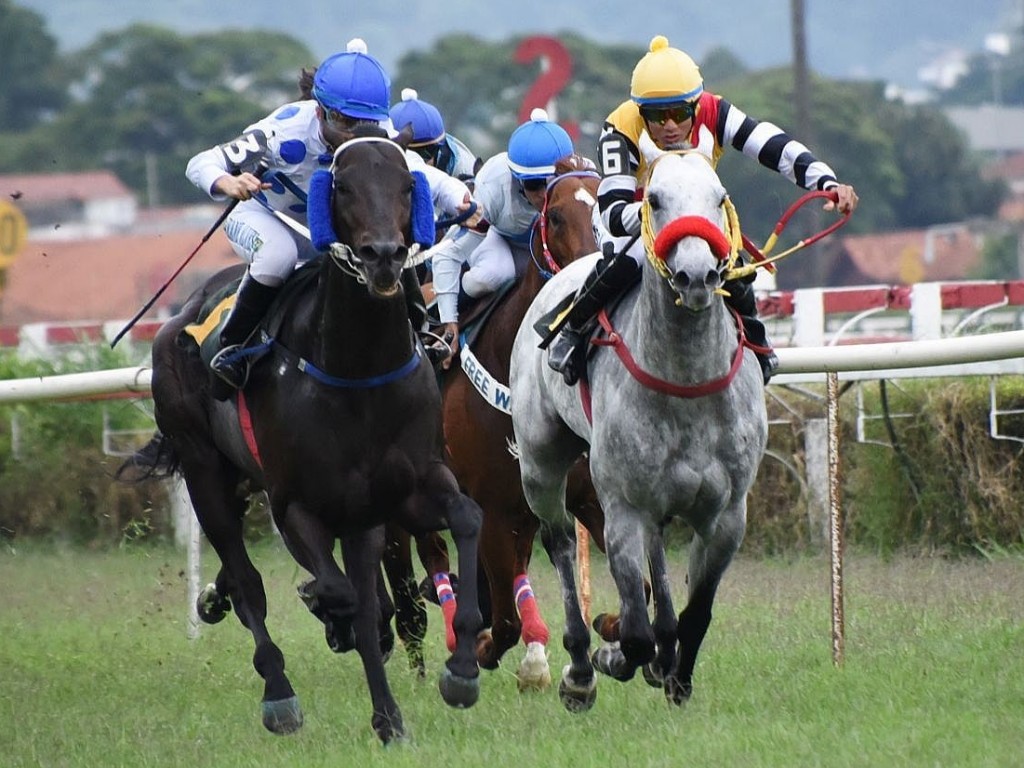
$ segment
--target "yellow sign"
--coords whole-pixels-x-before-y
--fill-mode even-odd
[[[909,285],[917,283],[922,281],[925,275],[925,269],[922,261],[921,250],[917,247],[911,246],[907,246],[899,253],[899,278],[902,284]]]
[[[0,269],[4,269],[10,266],[14,259],[25,246],[28,228],[26,219],[21,210],[6,200],[0,200]]]

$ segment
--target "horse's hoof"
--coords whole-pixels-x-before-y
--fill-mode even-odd
[[[551,676],[545,646],[538,642],[528,643],[526,655],[520,664],[517,676],[518,688],[520,692],[535,690],[546,690],[551,684]]]
[[[643,677],[647,684],[654,688],[662,688],[664,684],[664,677],[655,669],[654,664],[645,664],[642,668]]]
[[[328,647],[335,653],[344,653],[355,649],[355,634],[353,626],[349,623],[343,627],[339,627],[336,623],[330,620],[325,620],[325,637]]]
[[[498,669],[500,663],[496,652],[496,648],[491,631],[486,629],[479,632],[476,639],[475,650],[478,665],[483,669],[492,670]]]
[[[480,686],[479,676],[468,678],[457,676],[445,664],[440,674],[438,687],[444,701],[450,706],[457,708],[468,708],[474,705],[479,698]]]
[[[580,685],[571,680],[569,675],[571,667],[568,665],[564,668],[559,687],[559,697],[567,711],[574,714],[588,711],[593,707],[597,696],[596,679],[592,677],[588,685]]]
[[[229,599],[218,592],[215,584],[211,583],[206,585],[199,595],[196,602],[196,608],[198,616],[203,622],[212,625],[220,622],[231,610],[231,604]]]
[[[389,717],[382,715],[374,715],[371,722],[373,729],[384,746],[391,746],[404,743],[407,741],[401,716],[396,713],[394,717]]]
[[[605,675],[613,678],[621,682],[626,682],[634,677],[636,668],[629,664],[618,643],[603,644],[591,655],[591,662],[596,670]]]
[[[618,641],[620,625],[618,616],[613,614],[601,613],[593,619],[592,624],[593,629],[602,640],[609,643]]]
[[[298,697],[293,696],[285,699],[274,701],[265,701],[261,703],[263,725],[272,732],[281,735],[293,733],[299,730],[303,723],[303,716],[299,702]]]
[[[664,681],[664,690],[666,697],[669,702],[678,706],[684,705],[690,698],[692,694],[692,682],[680,682],[677,677],[669,675]]]

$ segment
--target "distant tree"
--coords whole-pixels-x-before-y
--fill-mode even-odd
[[[436,105],[444,117],[448,130],[468,142],[473,150],[485,158],[505,149],[508,138],[517,125],[519,108],[524,96],[541,72],[541,62],[517,63],[513,54],[523,38],[519,37],[500,43],[492,43],[467,35],[450,35],[440,39],[426,52],[413,51],[401,58],[393,77],[395,100],[402,87],[415,87],[422,98]],[[644,50],[634,46],[600,46],[573,34],[563,34],[558,38],[573,57],[573,79],[556,97],[558,120],[577,123],[582,133],[576,148],[585,155],[594,156],[603,118],[616,106],[629,97],[629,82],[632,69]]]
[[[1021,275],[1021,262],[1022,234],[1016,232],[987,237],[982,250],[981,262],[968,276],[973,279],[986,280],[1000,280],[1015,279]]]
[[[315,66],[316,60],[300,42],[277,33],[232,31],[186,37],[159,27],[136,24],[118,32],[102,35],[95,43],[67,58],[68,69],[75,74],[69,86],[75,100],[51,122],[32,133],[13,138],[9,146],[0,150],[0,167],[25,171],[109,168],[140,194],[145,203],[148,184],[154,182],[161,204],[197,201],[199,193],[182,175],[189,156],[206,147],[233,138],[248,124],[266,114],[273,106],[299,97],[298,80],[301,67]]]
[[[720,85],[749,74],[750,70],[734,53],[723,47],[719,47],[712,50],[698,62],[702,75],[706,82]]]
[[[977,54],[970,57],[967,63],[967,72],[950,88],[936,93],[938,102],[944,105],[974,105],[997,102],[1003,105],[1019,107],[1024,106],[1024,43],[1019,32],[1013,39],[1014,45],[1005,57],[994,54]]]
[[[46,31],[44,18],[36,12],[16,6],[9,0],[0,0],[0,98],[0,132],[27,130],[64,105],[66,98],[60,70],[56,39]]]

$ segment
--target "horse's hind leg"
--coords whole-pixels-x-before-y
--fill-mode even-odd
[[[478,601],[478,541],[480,532],[482,513],[477,503],[462,493],[447,494],[442,501],[452,538],[456,547],[458,559],[460,594],[453,622],[457,646],[445,665],[438,685],[443,698],[450,706],[463,708],[472,706],[478,700],[480,683],[476,651],[476,636],[482,625]],[[454,487],[454,477],[450,482]]]
[[[712,618],[712,607],[719,583],[741,543],[745,527],[745,501],[739,511],[733,510],[722,514],[712,534],[696,533],[691,544],[688,561],[689,599],[686,606],[679,616],[677,631],[679,646],[673,674],[665,679],[664,689],[669,702],[683,704],[692,695],[692,676],[698,652]]]
[[[201,457],[182,454],[182,468],[193,506],[203,531],[221,560],[222,572],[218,578],[217,587],[226,586],[240,622],[252,633],[255,644],[253,665],[264,680],[264,692],[262,700],[262,721],[266,728],[280,734],[293,732],[301,727],[303,718],[297,697],[284,671],[284,656],[271,638],[266,626],[267,604],[262,578],[249,557],[244,544],[243,531],[244,500],[236,495],[238,472],[217,453],[212,451]]]
[[[380,610],[376,592],[382,554],[384,549],[384,530],[382,525],[361,534],[345,537],[342,541],[342,554],[347,572],[358,597],[358,606],[355,618],[355,646],[362,662],[373,706],[372,727],[384,744],[404,735],[404,727],[401,715],[388,683],[379,641],[378,629],[380,618]]]
[[[220,622],[231,610],[229,576],[226,570],[221,566],[214,582],[206,585],[200,593],[196,602],[196,609],[198,617],[205,623],[213,625]]]
[[[594,705],[597,693],[594,669],[589,655],[590,637],[579,602],[574,573],[576,558],[576,547],[575,532],[572,526],[542,522],[541,527],[542,542],[559,577],[565,617],[565,627],[563,635],[563,645],[570,656],[570,663],[563,670],[559,688],[559,696],[566,709],[572,712],[580,712],[588,710]]]
[[[615,514],[608,513],[606,524],[606,541],[609,565],[620,599],[621,610],[618,648],[614,644],[602,646],[595,654],[594,664],[600,671],[621,681],[631,679],[638,668],[655,658],[655,636],[648,617],[645,595],[644,572],[648,539],[645,534],[649,527],[642,515],[628,508],[620,508]]]
[[[425,674],[425,664],[423,646],[427,628],[427,612],[414,575],[411,553],[411,536],[397,525],[388,524],[385,528],[387,538],[383,562],[394,600],[395,620],[397,633],[405,648],[410,667],[422,678]]]

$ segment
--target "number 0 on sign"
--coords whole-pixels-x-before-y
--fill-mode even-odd
[[[27,223],[23,214],[17,207],[5,200],[0,200],[0,269],[8,267],[24,247],[27,236]]]

